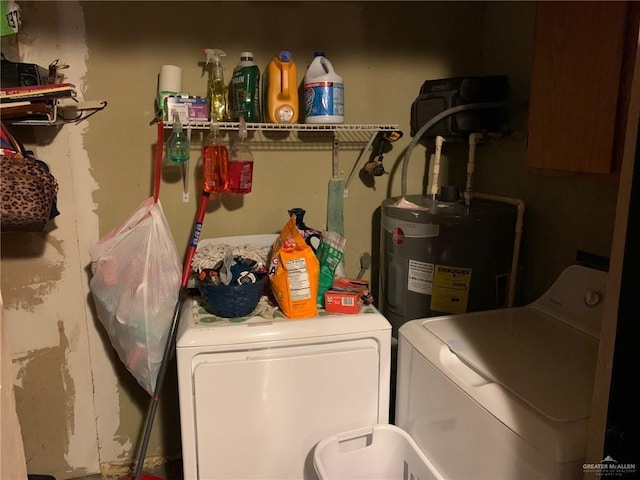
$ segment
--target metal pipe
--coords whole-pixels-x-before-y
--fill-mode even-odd
[[[525,209],[525,204],[523,200],[518,198],[500,196],[496,195],[479,193],[472,193],[472,197],[502,202],[516,205],[517,209],[517,216],[515,228],[515,234],[511,268],[507,299],[507,307],[513,307],[515,302],[515,293],[517,281],[517,275],[519,260],[523,228],[523,220]]]
[[[464,194],[465,205],[468,206],[473,195],[473,178],[475,170],[475,161],[476,147],[483,135],[482,133],[473,133],[469,135],[469,152],[467,166],[466,185],[465,189]]]

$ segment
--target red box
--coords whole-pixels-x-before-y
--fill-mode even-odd
[[[348,292],[329,290],[325,292],[325,311],[333,313],[341,313],[352,314],[359,313],[362,303],[361,294]]]
[[[364,302],[362,297],[369,293],[369,281],[363,280],[344,278],[338,278],[333,283],[330,289],[325,292],[325,311],[333,313],[341,313],[354,314],[359,312]]]

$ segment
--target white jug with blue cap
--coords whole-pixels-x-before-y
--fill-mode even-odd
[[[315,52],[313,62],[309,65],[304,79],[305,123],[314,124],[339,124],[344,123],[344,83],[342,77],[336,73],[331,63],[325,56],[324,52]]]

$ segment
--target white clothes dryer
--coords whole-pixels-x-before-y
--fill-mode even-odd
[[[295,320],[255,317],[240,323],[205,323],[199,321],[197,299],[185,303],[179,326],[176,345],[184,476],[185,480],[250,480],[295,480],[316,478],[312,464],[313,448],[321,439],[338,432],[371,424],[388,423],[391,326],[374,307],[364,307],[358,315],[322,315],[312,318]],[[277,236],[268,235],[201,240],[201,245],[210,241],[240,244],[255,243],[256,239],[272,242]]]
[[[581,479],[597,359],[607,273],[574,264],[565,270],[542,297],[528,306],[416,320],[405,323],[399,331],[398,373],[395,422],[410,435],[442,476],[449,480],[472,479],[511,480],[538,479],[542,480]]]

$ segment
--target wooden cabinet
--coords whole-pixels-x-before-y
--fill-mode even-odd
[[[527,157],[527,166],[536,172],[557,173],[577,172],[595,174],[618,173],[621,155],[622,135],[626,123],[629,89],[638,38],[638,9],[634,2],[609,1],[561,2],[537,1],[529,113],[529,127]]]

